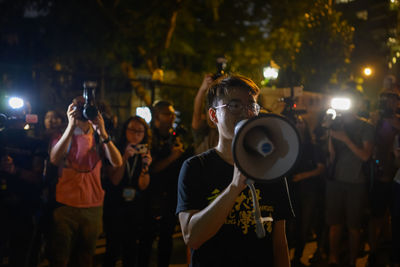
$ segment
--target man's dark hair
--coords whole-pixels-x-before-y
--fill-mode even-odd
[[[248,91],[250,95],[257,96],[260,92],[259,87],[250,79],[244,76],[238,75],[224,75],[219,78],[213,82],[208,90],[207,95],[207,101],[208,108],[215,106],[217,101],[227,95],[228,95],[230,90],[235,89],[239,89]]]
[[[161,100],[154,102],[152,109],[152,116],[155,117],[156,117],[161,110],[166,107],[172,106],[174,105],[170,102],[165,100]]]

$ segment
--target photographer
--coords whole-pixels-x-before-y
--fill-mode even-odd
[[[147,226],[151,221],[147,188],[150,182],[150,178],[148,170],[152,160],[150,153],[149,147],[151,139],[151,133],[148,125],[142,117],[135,116],[129,118],[124,124],[121,132],[120,149],[123,153],[123,164],[119,167],[113,168],[110,179],[114,186],[109,186],[106,192],[104,208],[104,217],[106,237],[106,249],[105,262],[104,266],[114,267],[121,253],[124,266],[148,266],[152,244],[148,242],[148,237],[151,233],[146,232]]]
[[[359,92],[354,87],[350,87],[343,91],[341,95],[351,100],[352,105],[350,109],[342,112],[340,118],[336,118],[332,127],[329,131],[329,142],[328,146],[330,155],[331,173],[326,185],[326,219],[329,226],[329,244],[330,249],[328,263],[334,266],[339,266],[339,252],[341,237],[345,225],[349,233],[349,244],[350,258],[349,266],[355,266],[360,244],[360,232],[367,205],[367,177],[365,177],[363,170],[363,164],[371,157],[374,138],[374,129],[372,125],[356,116],[359,106],[359,102],[362,98]]]
[[[25,119],[25,107],[18,110],[13,110],[13,119],[6,122],[5,129],[0,131],[0,154],[1,158],[0,169],[0,212],[1,216],[0,225],[0,260],[3,261],[3,257],[8,258],[9,266],[30,266],[35,264],[36,258],[33,251],[34,251],[33,243],[38,224],[40,205],[41,182],[44,160],[47,154],[46,149],[46,143],[39,139],[28,136],[27,131],[23,129],[26,124]]]
[[[374,177],[370,198],[371,212],[369,235],[370,254],[368,259],[370,266],[376,265],[376,253],[378,249],[378,241],[384,226],[389,227],[390,223],[387,216],[390,205],[392,189],[392,181],[397,169],[393,149],[396,134],[400,133],[400,122],[399,115],[396,113],[399,101],[399,96],[396,90],[392,89],[386,89],[380,93],[379,109],[372,121],[374,123],[376,130],[374,154],[374,159],[376,163],[377,171]]]
[[[73,266],[92,266],[96,243],[102,227],[102,208],[104,196],[100,177],[103,154],[113,167],[122,166],[122,159],[118,150],[114,145],[105,129],[104,120],[98,111],[97,116],[89,120],[82,115],[87,113],[85,109],[85,99],[81,96],[74,99],[67,109],[68,125],[62,136],[58,140],[54,140],[50,155],[51,162],[60,168],[60,175],[56,189],[56,200],[60,205],[53,213],[54,225],[51,266],[67,266],[71,259]],[[76,258],[69,258],[73,251]]]
[[[150,169],[151,181],[150,185],[153,214],[159,237],[158,246],[158,267],[168,267],[172,251],[173,242],[172,237],[177,222],[175,214],[175,210],[177,201],[177,184],[180,168],[184,159],[185,152],[182,141],[176,132],[174,131],[173,126],[176,117],[174,107],[170,102],[161,100],[157,102],[153,105],[152,149],[151,153],[153,158],[153,162]]]

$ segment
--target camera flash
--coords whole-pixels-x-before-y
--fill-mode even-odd
[[[348,98],[333,98],[331,101],[331,107],[336,110],[349,110],[351,106],[351,100]]]

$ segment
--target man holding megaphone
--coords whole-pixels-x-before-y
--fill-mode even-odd
[[[219,132],[219,141],[216,147],[185,161],[181,169],[178,186],[178,200],[177,211],[185,243],[191,248],[191,266],[289,266],[289,256],[285,230],[285,220],[292,216],[292,212],[286,189],[281,183],[268,183],[257,185],[257,197],[262,216],[270,218],[264,226],[266,235],[261,238],[256,232],[256,224],[253,214],[252,196],[247,185],[248,180],[239,170],[234,161],[232,150],[232,142],[235,136],[235,125],[240,121],[254,117],[258,115],[260,108],[256,101],[260,90],[252,80],[242,76],[222,76],[212,83],[207,93],[210,119],[216,126]]]

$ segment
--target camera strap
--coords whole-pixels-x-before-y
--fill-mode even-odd
[[[132,181],[132,179],[134,172],[135,171],[138,159],[138,154],[135,154],[133,158],[133,162],[132,166],[130,165],[129,160],[126,162],[126,166],[128,177],[128,184],[131,185]]]

